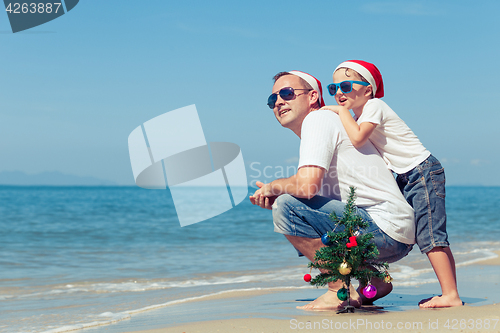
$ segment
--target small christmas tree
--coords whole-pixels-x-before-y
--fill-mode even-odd
[[[327,272],[318,275],[310,280],[310,275],[306,275],[305,280],[309,280],[312,285],[323,286],[330,282],[334,282],[338,280],[343,280],[345,287],[341,288],[337,293],[338,298],[343,301],[348,300],[348,304],[345,309],[338,312],[354,312],[354,307],[350,306],[350,282],[351,278],[357,279],[362,285],[366,285],[362,293],[368,298],[373,298],[376,294],[376,288],[369,283],[372,278],[377,277],[389,283],[391,279],[387,271],[389,265],[385,262],[379,262],[377,259],[379,252],[372,240],[373,236],[371,233],[361,233],[361,229],[366,229],[370,224],[365,222],[357,212],[357,208],[354,203],[356,196],[354,187],[350,187],[350,192],[348,200],[341,219],[333,212],[329,217],[336,223],[337,227],[335,232],[328,232],[322,236],[322,242],[327,246],[317,250],[313,262],[309,263],[308,267],[321,269]]]

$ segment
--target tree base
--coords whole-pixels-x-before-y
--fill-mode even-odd
[[[353,306],[347,305],[349,306],[345,306],[344,309],[340,310],[336,312],[337,314],[344,313],[354,313],[355,309],[355,307]]]

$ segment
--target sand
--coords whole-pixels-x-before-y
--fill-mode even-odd
[[[369,311],[359,311],[353,314],[336,314],[332,313],[301,316],[287,320],[281,320],[261,318],[249,318],[192,323],[176,327],[141,331],[141,333],[178,333],[183,332],[187,333],[236,332],[323,332],[333,331],[346,332],[451,332],[500,332],[500,308],[498,304],[475,307],[468,306],[440,309],[422,309],[400,312],[389,312],[381,313]]]
[[[327,290],[308,287],[302,288],[237,291],[224,293],[132,315],[131,319],[100,328],[92,329],[93,333],[105,332],[109,333],[138,332],[144,333],[249,332],[410,332],[500,332],[500,257],[457,268],[460,296],[466,305],[460,307],[437,309],[419,309],[418,300],[438,294],[440,290],[438,282],[414,286],[395,285],[393,292],[386,297],[376,302],[376,306],[363,307],[354,313],[338,314],[334,311],[322,312],[310,312],[296,309],[324,293]]]

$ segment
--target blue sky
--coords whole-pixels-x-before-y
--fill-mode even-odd
[[[117,0],[95,1],[82,0],[72,11],[55,20],[24,32],[12,34],[6,13],[0,13],[0,171],[22,171],[30,174],[49,171],[100,178],[124,185],[134,184],[128,153],[127,138],[132,130],[146,121],[166,112],[195,103],[208,141],[234,142],[240,146],[246,163],[249,181],[259,178],[265,167],[270,178],[283,175],[282,170],[297,164],[299,141],[291,131],[281,128],[266,104],[272,85],[272,76],[279,71],[298,70],[309,72],[319,78],[325,86],[330,83],[333,69],[343,60],[360,59],[375,63],[382,72],[386,94],[384,99],[416,133],[424,144],[444,165],[449,185],[500,185],[496,166],[500,164],[497,142],[499,115],[497,79],[500,75],[498,60],[500,45],[499,1],[490,1],[254,1],[121,1]],[[326,104],[335,104],[332,96],[325,96]]]

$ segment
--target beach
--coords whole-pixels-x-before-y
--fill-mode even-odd
[[[369,312],[350,314],[348,316],[330,315],[299,316],[290,320],[268,319],[259,319],[253,318],[195,323],[177,327],[134,332],[151,333],[171,333],[184,332],[188,333],[237,332],[326,332],[330,331],[371,332],[381,331],[386,332],[440,332],[447,331],[470,332],[499,332],[498,324],[500,307],[494,305],[489,306],[452,308],[437,310],[414,310],[401,313],[389,312],[375,315]]]
[[[457,265],[458,289],[466,306],[452,309],[422,310],[417,305],[420,300],[440,293],[440,287],[426,256],[415,246],[408,256],[389,266],[395,289],[388,296],[375,302],[375,306],[363,307],[352,314],[337,314],[333,312],[307,312],[295,308],[313,300],[325,292],[325,288],[315,288],[304,282],[303,275],[309,272],[307,259],[300,258],[283,236],[274,232],[270,212],[253,206],[248,201],[219,216],[181,229],[168,191],[149,191],[131,187],[0,187],[0,200],[6,203],[0,209],[0,333],[58,333],[67,332],[118,333],[156,330],[160,332],[268,332],[345,330],[341,327],[349,320],[350,331],[382,331],[381,321],[390,322],[395,328],[383,327],[384,331],[425,332],[437,320],[440,327],[436,331],[453,331],[474,332],[497,331],[500,276],[500,236],[496,206],[500,199],[500,188],[468,187],[447,187],[448,230],[451,246]],[[397,329],[397,323],[420,322],[410,329]],[[360,319],[369,319],[377,327],[362,327]],[[487,321],[488,330],[477,326]],[[351,322],[355,318],[358,325],[352,329]]]
[[[436,283],[430,283],[417,287],[398,286],[397,280],[393,292],[385,298],[379,300],[372,306],[364,306],[352,313],[338,314],[333,311],[312,312],[295,309],[296,306],[305,304],[324,292],[324,288],[257,290],[224,293],[161,308],[133,315],[127,320],[106,327],[96,328],[92,332],[109,332],[174,333],[184,332],[188,333],[233,332],[324,332],[331,331],[374,332],[442,332],[446,331],[467,332],[500,332],[500,256],[458,269],[459,290],[465,305],[461,307],[434,309],[419,309],[417,304],[420,299],[434,295],[433,291],[437,291],[440,286]]]
[[[66,333],[383,332],[500,332],[500,178],[495,166],[500,164],[500,154],[495,152],[500,112],[493,101],[499,94],[491,80],[484,81],[483,72],[494,78],[500,76],[499,52],[500,0],[472,1],[265,1],[19,1],[5,0],[0,29],[3,64],[0,91],[0,333]],[[365,251],[369,236],[357,227],[321,227],[306,235],[321,245],[329,231],[349,230],[347,237],[332,237],[333,256],[318,258],[294,241],[307,257],[299,255],[271,211],[250,203],[258,185],[304,199],[316,194],[346,199],[345,186],[355,186],[358,199],[353,203],[371,216],[389,246],[394,239],[414,248],[403,258],[379,243],[379,258],[400,259],[377,268],[393,277],[393,292],[350,313],[298,310],[324,294],[329,289],[310,285],[321,272],[308,266],[330,262],[350,264],[351,275],[382,289],[364,269],[376,259],[372,249]],[[431,245],[450,245],[456,266],[458,291],[464,305],[456,308],[420,309],[418,303],[443,292],[430,261],[413,240],[409,210],[391,176],[403,178],[425,157],[431,168],[426,188],[446,201],[446,242],[436,229],[430,230]],[[302,212],[302,207],[278,219],[294,219],[294,235],[305,235],[299,221],[317,215]],[[484,82],[479,91],[461,91],[466,82]],[[435,221],[435,211],[428,228],[442,227],[445,220]],[[404,194],[421,215],[413,192]],[[343,265],[330,271],[344,273],[350,269]],[[451,281],[448,267],[443,266],[444,275]],[[311,111],[321,106],[332,111]],[[425,227],[418,223],[415,236]]]

